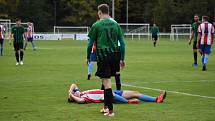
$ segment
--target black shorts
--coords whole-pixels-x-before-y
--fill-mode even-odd
[[[157,41],[158,37],[157,35],[152,35],[152,39],[155,41]]]
[[[120,59],[119,54],[120,56],[119,52],[111,54],[108,55],[102,60],[98,62],[97,63],[97,69],[96,76],[100,77],[101,78],[106,78],[108,79],[112,77],[110,76],[115,76],[116,72],[118,72],[120,70],[119,59]]]
[[[4,43],[4,39],[0,39],[0,44],[2,45]]]
[[[23,49],[23,43],[13,43],[14,46],[14,50],[17,51],[21,49]]]
[[[198,49],[199,47],[198,48],[196,47],[197,41],[193,41],[193,49]],[[200,44],[199,43],[199,45],[200,45]]]

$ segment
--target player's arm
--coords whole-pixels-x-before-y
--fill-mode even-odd
[[[89,39],[87,49],[87,62],[89,62],[90,58],[91,51],[93,46],[94,41],[91,39]]]
[[[93,45],[94,42],[97,38],[97,33],[96,24],[93,24],[89,33],[88,34],[89,39],[87,49],[87,61],[89,61],[91,52]]]
[[[196,48],[199,48],[200,39],[201,35],[199,32],[197,38]]]
[[[124,37],[123,37],[121,32],[119,33],[121,33],[118,37],[118,38],[120,45],[120,52],[121,54],[120,65],[122,69],[125,67],[125,46]]]
[[[83,104],[87,102],[82,98],[77,97],[72,94],[70,94],[70,97],[76,102],[80,104]]]
[[[72,84],[70,87],[69,92],[68,90],[69,94],[73,94],[75,91],[79,90],[78,86],[76,84]]]
[[[14,35],[13,36],[13,32],[10,32],[9,35],[9,44],[11,45],[12,44],[12,40]]]
[[[159,27],[157,27],[157,32],[158,40],[159,42],[159,36],[160,34]]]
[[[196,48],[199,48],[200,38],[201,40],[201,35],[202,29],[201,31],[201,26],[199,24],[198,28],[197,32],[198,31],[197,41],[196,46]]]
[[[194,36],[194,31],[192,29],[191,35],[188,41],[189,46],[190,45],[192,40]]]

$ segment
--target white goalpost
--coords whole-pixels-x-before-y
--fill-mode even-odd
[[[140,40],[142,38],[147,38],[149,41],[150,37],[150,24],[148,23],[119,23],[119,24],[121,27],[126,37],[132,38],[133,41],[134,38],[138,38]]]
[[[89,27],[87,26],[54,26],[54,34],[69,33],[88,33],[89,31]]]
[[[178,40],[180,35],[181,38],[182,37],[190,36],[192,31],[192,29],[191,24],[173,24],[175,25],[171,25],[171,29],[170,40]]]
[[[62,39],[68,39],[83,40],[87,40],[88,38],[87,34],[88,34],[89,31],[89,27],[87,26],[54,26],[54,34],[56,34],[60,35]]]

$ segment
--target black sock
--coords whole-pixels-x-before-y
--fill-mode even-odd
[[[107,96],[105,95],[107,95],[105,91],[106,91],[104,88],[104,107],[108,107],[107,100]]]
[[[107,89],[106,88],[104,93],[105,93],[104,97],[105,95],[105,104],[104,102],[105,106],[107,105],[109,110],[113,111],[111,110],[113,110],[113,103],[112,105],[113,100],[113,96],[112,89],[110,88]]]
[[[102,83],[101,90],[105,90],[104,85]]]
[[[23,61],[23,57],[24,53],[23,51],[20,51],[20,60]]]
[[[121,85],[120,74],[116,74],[115,77],[116,84],[116,88],[117,90],[121,90]]]
[[[194,64],[197,64],[197,52],[195,52],[193,53],[194,57]]]
[[[19,62],[19,54],[17,50],[15,53],[16,61]]]
[[[154,48],[156,46],[156,42],[154,42]]]

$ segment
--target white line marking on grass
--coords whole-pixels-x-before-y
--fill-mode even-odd
[[[210,99],[215,99],[215,97],[208,96],[204,96],[196,94],[193,94],[181,92],[176,91],[166,90],[168,93],[172,93],[184,95],[196,97],[198,97]],[[148,87],[138,86],[126,84],[121,84],[124,86],[138,88],[146,89],[150,90],[159,91],[159,92],[163,90],[159,89],[153,88]]]
[[[144,82],[140,82],[143,83],[195,83],[208,82],[215,82],[215,80],[198,80],[196,81],[158,81]]]

